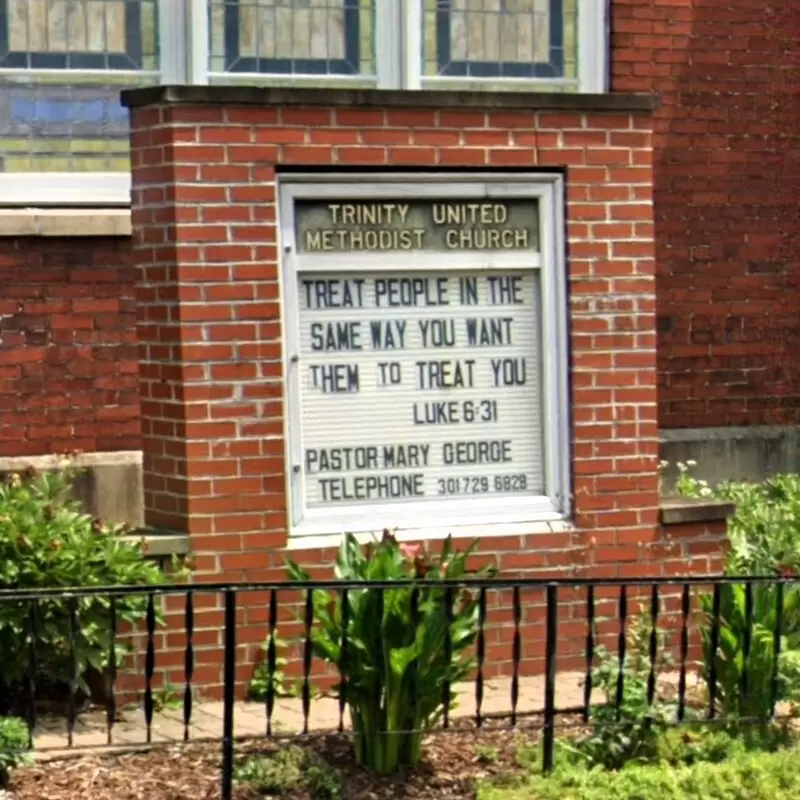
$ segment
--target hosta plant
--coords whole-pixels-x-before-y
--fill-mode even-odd
[[[334,573],[341,581],[413,581],[397,588],[354,588],[336,592],[312,590],[314,623],[311,633],[314,655],[339,669],[344,680],[336,689],[344,694],[354,730],[356,758],[360,764],[379,773],[390,773],[401,767],[414,767],[419,763],[422,736],[443,717],[446,692],[451,705],[456,700],[452,685],[466,678],[474,665],[473,653],[479,622],[477,592],[431,585],[433,581],[486,577],[494,572],[489,567],[470,573],[466,564],[477,543],[463,552],[455,552],[449,537],[437,554],[399,544],[387,531],[380,542],[362,548],[353,536],[345,537],[338,554]],[[293,562],[288,562],[289,577],[297,581],[308,580],[308,574]]]

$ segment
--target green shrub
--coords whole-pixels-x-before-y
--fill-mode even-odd
[[[730,574],[771,575],[776,573],[787,574],[800,574],[800,475],[788,474],[772,477],[759,484],[743,483],[729,483],[721,485],[714,493],[716,497],[735,503],[736,511],[728,526],[730,548],[727,570]]]
[[[311,796],[320,800],[338,800],[342,795],[342,783],[338,772],[314,753],[298,746],[292,745],[278,751],[273,756],[260,756],[248,758],[236,768],[234,775],[236,781],[251,787],[261,794],[271,797],[295,797],[297,790],[307,789]]]
[[[0,788],[7,786],[10,771],[16,767],[29,762],[29,757],[27,751],[29,747],[29,732],[26,724],[23,720],[11,717],[0,718]]]
[[[346,681],[346,700],[355,733],[355,750],[357,762],[379,773],[390,773],[403,766],[415,766],[419,763],[422,735],[443,716],[445,686],[465,679],[475,663],[471,654],[478,630],[478,600],[470,593],[425,586],[427,580],[468,578],[467,559],[476,545],[461,553],[453,551],[450,537],[436,556],[399,544],[387,531],[382,541],[362,549],[353,536],[346,536],[337,556],[336,575],[341,580],[389,581],[415,579],[414,587],[406,586],[395,589],[350,589],[347,594],[347,625],[343,623],[342,594],[314,590],[312,639],[315,656],[341,669]],[[308,575],[293,562],[287,562],[292,580],[308,580]],[[449,655],[444,645],[448,630],[451,645]],[[452,704],[456,696],[451,687],[449,699]],[[488,575],[492,570],[483,569],[477,575]],[[343,655],[342,642],[345,631],[346,648]],[[448,594],[452,606],[446,610]]]
[[[732,502],[736,507],[734,515],[728,522],[729,551],[727,555],[726,572],[732,575],[753,575],[800,574],[800,474],[786,474],[773,476],[760,483],[728,482],[712,489],[707,483],[692,476],[691,471],[696,462],[677,463],[679,473],[675,488],[678,494],[689,497],[707,497]]]
[[[793,800],[800,795],[800,771],[797,767],[800,751],[789,749],[772,753],[758,752],[741,752],[719,763],[703,762],[675,767],[668,764],[646,765],[633,765],[619,771],[610,771],[565,765],[549,776],[532,775],[518,788],[510,789],[485,785],[479,789],[478,800],[654,800],[783,800]]]
[[[800,474],[777,475],[759,483],[725,483],[713,489],[690,474],[695,462],[678,463],[677,493],[690,497],[711,497],[732,502],[736,510],[728,525],[728,548],[725,571],[730,576],[749,576],[800,575]],[[745,664],[745,639],[748,628],[746,613],[746,590],[744,585],[724,585],[720,587],[721,612],[718,652],[711,653],[711,615],[714,600],[710,594],[701,597],[701,607],[706,617],[702,632],[705,679],[709,680],[712,658],[716,668],[718,702],[723,713],[730,717],[746,717],[765,720],[771,716],[775,665],[774,639],[777,623],[778,590],[776,586],[754,584],[752,588],[752,623],[750,627],[750,654]],[[778,667],[778,701],[800,701],[800,586],[788,582],[784,587],[781,650]],[[743,692],[743,676],[746,667],[748,678],[748,692]]]
[[[11,475],[0,487],[0,589],[32,590],[59,587],[69,588],[120,585],[150,585],[166,580],[158,566],[146,558],[141,546],[120,538],[123,527],[108,527],[86,514],[70,494],[75,473],[67,466],[61,470],[37,474],[31,469],[24,475]],[[27,674],[34,623],[38,690],[60,686],[71,677],[74,657],[81,691],[88,692],[87,671],[103,672],[109,663],[110,639],[109,600],[100,596],[75,600],[75,618],[71,627],[68,601],[64,597],[38,600],[33,620],[30,601],[0,601],[0,704],[10,707],[19,702],[20,688]],[[146,597],[119,598],[116,603],[118,625],[140,621],[146,610]],[[124,654],[123,645],[116,643],[115,652],[119,660]]]
[[[701,762],[719,763],[729,759],[735,759],[751,751],[764,752],[773,752],[792,746],[796,741],[796,735],[790,727],[785,725],[766,725],[762,727],[745,726],[724,728],[717,725],[704,725],[681,725],[665,729],[658,738],[652,763],[661,763],[676,766],[686,766]]]
[[[650,669],[649,647],[652,628],[649,618],[642,617],[635,620],[630,629],[622,671],[624,679],[623,701],[620,708],[616,708],[617,683],[619,672],[619,658],[602,647],[596,649],[596,663],[592,672],[592,686],[601,692],[604,702],[592,708],[589,732],[567,746],[590,766],[599,765],[609,769],[618,769],[630,762],[651,759],[656,751],[658,738],[669,715],[674,715],[675,706],[664,702],[655,694],[652,704],[648,702],[648,681]],[[656,677],[672,664],[670,659],[662,654],[655,664]],[[660,635],[658,653],[664,653],[664,636]]]
[[[712,654],[712,624],[713,596],[704,595],[699,599],[707,620],[701,630],[705,681],[709,682],[712,662],[716,670],[718,704],[725,717],[730,719],[745,718],[767,721],[773,713],[773,676],[775,672],[775,634],[778,621],[778,587],[774,585],[756,584],[752,586],[752,617],[748,626],[746,607],[746,587],[741,584],[722,584],[720,588],[720,618],[718,650]],[[784,594],[777,691],[776,701],[800,702],[800,588],[787,584],[783,589]],[[749,657],[745,658],[746,631],[750,631]],[[745,669],[747,673],[747,690],[745,694],[743,680]]]

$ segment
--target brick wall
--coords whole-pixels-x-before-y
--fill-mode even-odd
[[[650,576],[679,577],[720,574],[726,538],[726,522],[720,520],[660,525],[656,539],[635,550],[638,563],[611,564],[601,561],[591,566],[579,565],[568,548],[554,549],[548,554],[558,566],[549,569],[529,563],[520,570],[514,566],[510,542],[486,542],[474,565],[496,559],[507,565],[502,578],[599,578],[621,575],[646,580]],[[512,675],[515,631],[520,633],[520,674],[540,674],[544,668],[546,633],[546,591],[544,585],[520,587],[518,627],[515,621],[513,589],[487,589],[483,676],[488,680]],[[193,595],[193,684],[204,698],[221,697],[225,615],[223,593],[214,590]],[[243,696],[258,664],[264,664],[263,644],[269,632],[271,592],[259,588],[237,592],[236,668],[237,694]],[[557,670],[581,672],[585,669],[588,614],[586,587],[563,585],[558,591]],[[185,680],[185,626],[186,594],[176,594],[164,600],[166,626],[156,629],[153,639],[155,658],[154,688],[165,685],[182,686]],[[304,609],[304,597],[299,591],[277,590],[277,633],[282,642],[278,655],[288,661],[283,668],[288,685],[294,683],[303,675]],[[671,657],[676,664],[680,664],[683,582],[661,585],[658,594],[658,627],[661,635],[660,658]],[[620,628],[620,586],[611,584],[594,588],[593,617],[594,645],[616,653]],[[129,639],[134,654],[117,682],[118,702],[135,700],[144,690],[145,658],[148,639],[142,624],[137,634]],[[700,611],[700,598],[711,590],[702,581],[690,584],[688,627],[688,662],[692,671],[701,659],[701,631],[707,621]],[[652,613],[652,586],[644,585],[626,587],[627,630]],[[326,690],[336,681],[335,670],[315,659],[310,667],[313,687]],[[312,573],[329,576],[330,572],[319,568],[319,553],[310,553],[305,561]],[[538,548],[542,536],[531,536],[518,543]],[[275,567],[270,574],[272,580],[286,578],[285,571]]]
[[[331,108],[327,94],[252,92],[252,105],[225,101],[225,89],[211,89],[206,102],[166,103],[153,96],[133,112],[133,238],[140,280],[137,284],[146,506],[149,523],[189,534],[197,584],[220,581],[271,582],[286,580],[285,559],[289,555],[314,577],[330,577],[336,546],[297,550],[288,538],[283,411],[282,317],[278,291],[277,180],[284,169],[436,168],[441,169],[560,168],[565,174],[570,317],[574,524],[532,524],[482,539],[475,563],[494,562],[504,577],[623,578],[708,574],[720,570],[725,522],[665,526],[658,521],[654,266],[652,233],[650,115],[645,112],[540,109],[476,107],[475,97],[397,98],[391,106],[380,95],[361,96]],[[520,632],[522,674],[541,671],[544,653],[544,592],[526,588],[517,625],[509,588],[489,592],[486,678],[510,674],[515,630]],[[220,693],[223,613],[221,594],[212,591],[197,598],[194,620],[197,681],[210,696]],[[269,592],[258,590],[237,593],[237,669],[240,692],[251,676],[268,629]],[[581,669],[586,632],[586,591],[564,589],[559,610],[559,669]],[[183,598],[168,600],[168,630],[157,635],[158,667],[179,684],[183,665]],[[614,644],[619,633],[619,589],[609,587],[596,591],[599,643]],[[279,634],[289,641],[304,631],[294,616],[304,602],[299,592],[283,591],[279,603]],[[663,590],[660,619],[674,653],[680,624],[680,590]],[[629,613],[648,609],[649,588],[629,590]],[[301,670],[300,645],[290,650],[289,675]],[[316,679],[332,679],[319,663],[312,668]],[[466,547],[467,536],[455,529],[456,547]],[[474,106],[456,113],[446,105]]]
[[[0,256],[0,457],[61,453],[72,450],[95,451],[131,450],[140,447],[138,381],[134,291],[135,272],[128,238],[5,238]]]
[[[145,505],[151,525],[190,532],[203,571],[237,577],[262,572],[286,542],[281,333],[275,217],[277,169],[292,166],[351,167],[361,165],[452,168],[566,166],[571,323],[575,520],[580,529],[593,531],[599,548],[620,547],[620,554],[635,553],[635,543],[654,535],[657,518],[654,265],[652,233],[650,120],[648,114],[503,110],[439,111],[429,108],[234,107],[177,105],[133,110],[133,242],[140,276],[138,291]],[[567,547],[567,536],[538,541],[539,552]],[[529,551],[519,539],[506,542],[518,559]],[[585,543],[571,542],[577,552]]]
[[[654,119],[656,236],[658,312],[659,424],[663,428],[753,424],[800,424],[800,370],[796,356],[800,346],[800,180],[800,10],[793,0],[613,0],[613,91],[658,91],[663,105]]]
[[[800,183],[795,179],[800,165],[800,97],[800,18],[795,0],[613,0],[613,91],[657,91],[663,103],[654,120],[655,215],[658,309],[659,424],[663,428],[743,424],[800,423],[800,368],[794,355],[800,346]],[[135,420],[127,413],[136,406],[130,349],[133,333],[128,245],[123,239],[7,240],[0,262],[13,278],[2,285],[3,314],[17,315],[32,299],[54,297],[55,306],[33,306],[39,338],[18,329],[22,318],[6,318],[0,355],[3,400],[0,433],[3,455],[39,454],[76,446],[89,451],[138,448]],[[86,309],[72,300],[105,300],[102,325],[94,338],[91,363],[69,347],[87,344]],[[350,138],[347,156],[368,164],[377,154],[378,140]],[[47,335],[50,379],[43,377],[41,331],[66,326]],[[397,148],[396,161],[435,157]],[[491,144],[491,139],[472,138],[469,146]],[[17,434],[21,427],[32,431],[24,440]],[[75,314],[75,326],[63,318]]]
[[[133,239],[139,272],[138,301],[146,511],[150,524],[189,533],[198,581],[284,579],[288,540],[282,407],[283,377],[276,230],[276,177],[282,169],[394,167],[565,169],[567,192],[568,281],[571,300],[572,404],[575,525],[529,525],[510,535],[484,538],[479,558],[493,560],[505,575],[629,577],[707,571],[716,567],[721,531],[692,530],[684,544],[669,541],[658,522],[654,277],[649,113],[474,108],[460,111],[423,107],[330,107],[328,95],[297,93],[289,104],[274,105],[265,93],[254,106],[227,104],[219,99],[204,105],[151,105],[133,110]],[[237,633],[243,649],[240,677],[244,680],[266,631],[265,597],[241,594]],[[497,669],[505,669],[510,655],[510,592],[503,592],[492,607],[501,620],[489,645]],[[538,669],[541,605],[526,613],[524,670]],[[287,553],[317,576],[329,575],[336,550],[332,547]],[[214,638],[223,618],[219,602],[210,598],[195,626]],[[218,637],[204,648],[208,675],[219,669]],[[475,104],[475,99],[432,97],[426,103]],[[293,606],[287,597],[280,605],[284,625]]]

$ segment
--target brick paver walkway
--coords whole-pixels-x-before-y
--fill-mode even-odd
[[[189,740],[220,739],[223,731],[223,703],[199,700],[194,703],[189,733]],[[112,730],[112,746],[128,749],[147,744],[146,727],[142,707],[123,709]],[[60,757],[70,752],[67,748],[66,721],[62,718],[43,718],[38,721],[34,747],[42,758]],[[73,747],[82,749],[107,747],[105,711],[99,710],[80,714],[74,732]],[[183,709],[178,706],[155,713],[151,733],[151,744],[179,743],[184,740]],[[264,703],[238,702],[234,711],[234,732],[236,737],[260,737],[265,734],[266,720]],[[276,699],[273,715],[273,734],[278,735],[301,733],[304,727],[300,698]],[[583,673],[564,672],[557,675],[555,704],[557,709],[570,709],[583,706]],[[482,711],[485,715],[511,715],[511,679],[499,679],[485,683]],[[517,712],[524,715],[543,711],[544,706],[544,676],[520,678]],[[309,722],[309,732],[336,730],[339,719],[338,700],[324,697],[312,700]],[[474,683],[456,685],[457,705],[450,714],[453,719],[475,716]],[[660,677],[659,684],[677,686],[678,674],[670,673]],[[698,685],[698,676],[689,674],[687,687],[690,691]],[[593,704],[601,701],[601,694],[596,690],[592,697]]]
[[[189,734],[190,739],[219,738],[222,734],[223,703],[200,701],[194,704]],[[146,729],[143,710],[139,708],[123,709],[111,732],[113,745],[127,748],[146,743]],[[93,748],[107,746],[105,712],[99,710],[80,714],[75,728],[73,744],[75,748]],[[66,723],[63,718],[42,718],[38,722],[34,745],[41,754],[62,755],[67,746]],[[184,737],[183,714],[182,707],[164,709],[154,715],[151,736],[152,743],[182,742]],[[265,707],[260,703],[245,702],[235,704],[235,736],[264,736],[266,723]],[[273,716],[273,731],[277,734],[301,733],[303,726],[302,705],[298,698],[276,700]],[[482,710],[484,714],[509,714],[511,707],[511,680],[503,679],[485,683]],[[339,720],[338,701],[334,698],[320,698],[312,700],[309,724],[310,731],[335,730]],[[563,673],[558,676],[556,690],[556,707],[571,708],[583,703],[582,673]],[[544,677],[520,678],[518,710],[522,714],[541,711],[544,706]],[[475,715],[474,683],[456,685],[458,702],[451,715],[454,719]]]

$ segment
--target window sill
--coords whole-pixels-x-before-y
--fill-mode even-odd
[[[569,520],[555,518],[551,521],[457,526],[410,529],[395,532],[399,541],[441,541],[451,535],[458,539],[488,539],[502,537],[546,535],[556,533],[571,533],[577,529]],[[660,520],[663,525],[672,525],[725,521],[735,512],[735,506],[731,503],[701,499],[676,498],[662,500],[660,504]],[[189,535],[168,532],[157,532],[150,529],[144,529],[140,532],[123,537],[132,542],[144,542],[147,556],[158,559],[187,555],[191,552]],[[339,547],[342,540],[341,534],[322,534],[314,535],[290,536],[284,549],[289,552],[333,548]],[[365,544],[380,536],[382,531],[355,534],[358,543]]]
[[[129,171],[119,172],[86,172],[58,172],[0,173],[0,214],[6,209],[27,210],[55,210],[84,209],[84,213],[91,216],[103,209],[128,210],[131,202],[131,176]]]
[[[663,525],[674,525],[698,523],[727,521],[735,512],[735,504],[723,501],[710,500],[702,498],[697,499],[691,498],[678,497],[662,499],[660,506],[660,520]]]
[[[0,210],[0,237],[99,237],[106,236],[129,237],[132,231],[130,210],[126,208],[96,209],[91,210],[63,208],[55,209],[31,208]]]
[[[549,521],[543,520],[527,522],[472,524],[468,525],[451,525],[444,527],[407,528],[392,531],[399,542],[442,541],[451,536],[455,539],[477,539],[484,540],[501,537],[520,537],[540,534],[569,533],[575,531],[574,524],[553,514],[553,519]],[[294,534],[289,536],[286,551],[296,551],[338,548],[344,536],[339,533],[324,533],[317,535],[303,532],[302,535]],[[381,536],[381,531],[355,533],[355,539],[360,544],[366,544]]]

